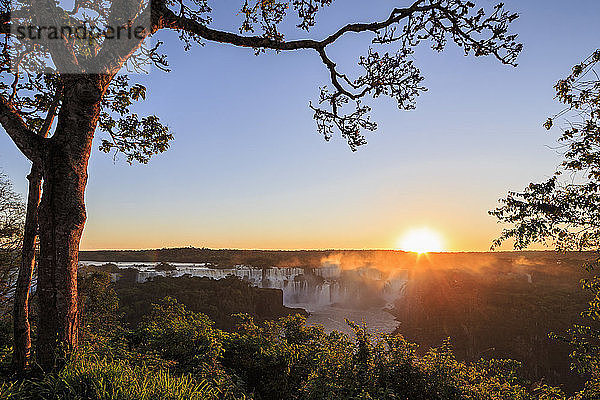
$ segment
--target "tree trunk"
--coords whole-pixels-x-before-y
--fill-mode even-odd
[[[29,317],[29,296],[35,264],[36,240],[38,229],[38,209],[40,200],[42,176],[40,165],[34,164],[28,177],[29,182],[29,186],[26,217],[21,256],[21,264],[19,270],[15,292],[13,319],[13,331],[14,335],[13,356],[13,366],[17,373],[23,373],[29,366],[31,346],[31,339]]]
[[[100,108],[100,102],[104,89],[99,76],[88,75],[64,77],[63,90],[63,103],[58,116],[58,122],[54,135],[48,141],[44,157],[43,178],[43,191],[39,212],[40,257],[38,264],[38,278],[37,282],[40,314],[39,318],[37,348],[37,362],[46,371],[63,364],[64,358],[77,348],[78,336],[77,275],[79,245],[86,219],[86,213],[84,199],[87,180],[87,167]]]
[[[79,245],[86,217],[83,199],[85,186],[87,179],[85,172],[71,167],[62,157],[52,157],[53,162],[50,168],[45,168],[43,194],[40,206],[40,258],[38,266],[38,278],[39,318],[37,352],[38,362],[44,370],[48,370],[62,363],[59,361],[77,347],[77,270]]]

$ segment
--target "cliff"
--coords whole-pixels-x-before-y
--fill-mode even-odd
[[[231,330],[235,325],[236,319],[233,314],[244,313],[251,315],[255,320],[260,321],[279,318],[288,315],[299,313],[307,316],[306,310],[291,308],[283,306],[283,292],[278,289],[265,289],[254,287],[243,281],[234,277],[217,280],[206,278],[184,276],[179,278],[157,277],[144,283],[136,283],[126,280],[120,280],[115,285],[124,319],[129,325],[136,325],[144,315],[149,313],[152,304],[167,296],[172,297],[185,304],[188,309],[206,314],[214,321],[217,328]]]

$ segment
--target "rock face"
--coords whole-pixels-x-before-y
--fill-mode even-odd
[[[277,318],[295,313],[299,313],[303,315],[307,316],[307,312],[301,308],[292,308],[284,306],[283,299],[283,291],[279,289],[257,288],[256,291],[257,295],[254,310],[257,316],[261,319],[270,319]]]

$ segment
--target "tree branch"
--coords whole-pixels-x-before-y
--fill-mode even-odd
[[[61,99],[62,91],[59,85],[56,91],[55,97],[47,113],[46,117],[42,126],[38,132],[38,135],[43,138],[47,138],[49,134],[53,122]]]
[[[386,21],[370,23],[356,23],[346,25],[323,40],[319,41],[309,39],[288,41],[279,41],[263,36],[244,36],[228,32],[212,29],[192,19],[177,15],[165,5],[164,0],[157,0],[152,3],[154,17],[153,20],[156,30],[166,28],[166,29],[183,30],[197,35],[203,39],[223,43],[244,47],[272,49],[282,51],[304,49],[311,49],[320,50],[333,43],[346,33],[352,32],[357,33],[370,31],[375,32],[390,26],[416,12],[426,12],[438,7],[437,5],[419,6],[424,0],[418,0],[409,8],[394,9]]]
[[[97,62],[105,73],[112,75],[116,74],[130,57],[140,48],[146,38],[156,31],[153,26],[149,32],[146,28],[139,36],[139,39],[121,40],[105,40],[97,56]],[[149,6],[133,21],[127,22],[133,26],[144,26],[138,21],[150,21],[155,14],[154,5]]]
[[[10,137],[24,155],[33,162],[41,162],[41,148],[43,145],[43,139],[28,128],[16,109],[4,96],[0,96],[0,123]]]

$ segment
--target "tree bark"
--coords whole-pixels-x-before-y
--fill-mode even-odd
[[[18,374],[22,374],[29,367],[31,351],[31,328],[29,320],[29,298],[36,260],[36,243],[39,227],[38,215],[41,196],[42,170],[41,162],[34,161],[28,178],[29,182],[27,208],[22,247],[22,255],[15,294],[13,317],[13,331],[14,335],[13,354],[13,368]],[[60,86],[56,92],[55,98],[49,108],[44,122],[37,135],[44,139],[48,137],[51,128],[61,99],[61,91]]]
[[[28,177],[29,182],[27,208],[21,256],[21,264],[19,270],[15,292],[13,319],[13,332],[14,336],[13,355],[13,367],[17,373],[22,373],[29,368],[31,347],[31,339],[29,317],[29,298],[33,274],[35,265],[36,241],[38,230],[38,209],[40,200],[42,176],[40,166],[35,162]]]
[[[37,361],[44,370],[49,370],[60,364],[60,360],[77,348],[77,270],[79,245],[86,217],[83,199],[87,177],[84,171],[74,168],[59,157],[50,157],[53,162],[51,168],[45,168],[43,193],[40,208],[40,258],[38,266],[38,295],[40,312],[38,330]]]
[[[38,363],[43,370],[47,371],[62,365],[65,359],[77,348],[78,335],[77,279],[79,245],[86,219],[86,213],[84,199],[87,180],[87,167],[105,85],[101,77],[92,75],[72,75],[65,78],[63,85],[63,103],[59,112],[57,126],[53,137],[48,140],[44,155],[43,178],[43,192],[39,210],[40,257],[38,264],[38,273],[37,290],[40,310],[36,351]]]

